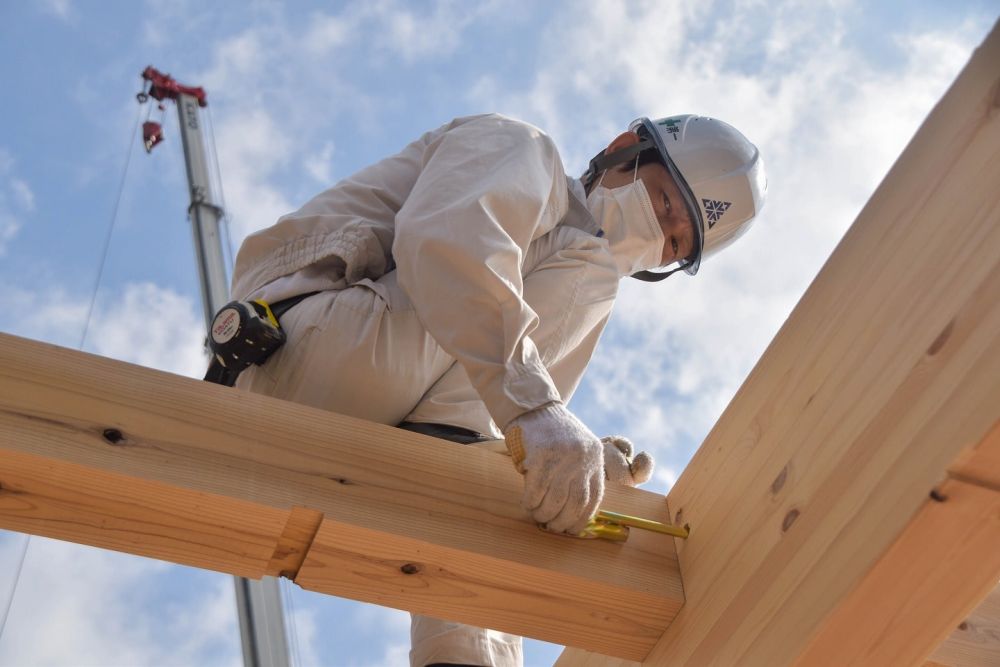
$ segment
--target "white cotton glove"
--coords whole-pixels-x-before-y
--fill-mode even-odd
[[[595,514],[602,499],[604,490],[603,447],[601,441],[561,403],[552,403],[517,417],[505,428],[505,440],[516,467],[524,476],[525,482],[522,504],[537,522],[551,532],[577,534],[583,531],[591,517]]]
[[[605,478],[611,482],[632,487],[645,483],[651,478],[655,465],[653,457],[644,451],[634,455],[634,446],[625,436],[615,436],[601,437],[604,453]]]

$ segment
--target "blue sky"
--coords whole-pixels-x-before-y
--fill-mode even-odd
[[[997,0],[943,2],[694,2],[412,2],[377,0],[369,3],[9,0],[0,2],[0,76],[0,285],[4,332],[79,348],[95,288],[95,308],[82,349],[190,376],[203,370],[200,298],[186,210],[186,187],[173,106],[165,111],[166,142],[147,157],[133,134],[141,70],[149,63],[207,91],[233,244],[332,183],[457,115],[496,110],[534,123],[554,137],[570,174],[582,172],[587,160],[637,116],[693,112],[717,116],[739,127],[761,147],[769,172],[769,201],[753,231],[691,279],[681,275],[654,287],[625,282],[615,314],[572,406],[597,434],[624,433],[656,455],[660,469],[648,489],[666,492],[895,158],[1000,13]],[[33,538],[0,647],[0,665],[238,665],[240,660],[231,581],[228,576]],[[310,594],[286,585],[299,664],[368,667],[406,664],[408,625],[406,613]],[[6,533],[0,543],[0,601],[5,604],[22,538]],[[526,665],[550,665],[561,647],[528,641]],[[131,158],[101,280],[97,277],[128,150]]]

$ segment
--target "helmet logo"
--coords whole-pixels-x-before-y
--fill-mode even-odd
[[[674,140],[677,142],[680,129],[677,124],[677,119],[673,118],[666,118],[656,122],[659,125],[664,126],[666,132],[671,134]]]
[[[731,202],[726,202],[718,200],[703,199],[702,200],[708,219],[708,225],[710,230],[718,222],[731,205]]]

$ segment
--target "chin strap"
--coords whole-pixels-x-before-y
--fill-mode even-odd
[[[672,270],[665,272],[642,271],[632,274],[630,277],[647,282],[658,282],[664,280],[675,273],[684,269],[686,266],[681,266]]]

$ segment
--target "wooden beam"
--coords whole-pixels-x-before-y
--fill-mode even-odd
[[[900,537],[855,590],[826,621],[821,632],[795,662],[799,667],[855,665],[917,665],[933,651],[930,661],[923,667],[981,667],[1000,664],[1000,588],[995,587],[1000,569],[1000,494],[988,488],[950,479],[934,489],[939,500],[928,500]],[[639,662],[608,658],[578,649],[564,651],[556,667],[639,667]],[[970,614],[969,609],[991,588],[992,595]],[[651,664],[676,664],[669,660]]]
[[[636,531],[626,544],[566,538],[541,532],[518,506],[522,482],[508,457],[265,397],[23,339],[0,335],[0,527],[256,578],[266,574],[287,576],[309,589],[633,658],[645,656],[676,613],[683,600],[672,538]],[[669,515],[663,496],[635,489],[610,488],[604,508],[666,521]]]
[[[820,631],[795,663],[803,667],[817,665],[920,665],[947,637],[996,584],[1000,571],[1000,493],[954,480],[948,480],[935,489],[942,501],[928,501],[900,537],[853,591],[824,622]]]
[[[854,665],[916,665],[933,650],[924,667],[986,667],[1000,664],[1000,589],[993,574],[1000,571],[1000,492],[951,479],[934,489],[941,500],[928,500],[916,517],[855,592],[825,624],[822,632],[796,662],[800,667]],[[642,663],[600,656],[578,649],[564,651],[555,667],[638,667]],[[971,613],[967,612],[984,588],[993,592]],[[996,441],[1000,425],[993,432]],[[940,637],[951,632],[943,642]]]
[[[994,490],[1000,492],[1000,422],[998,422],[987,436],[975,446],[964,449],[948,468],[949,477]]]
[[[847,665],[918,664],[1000,577],[1000,506],[996,501],[999,454],[986,446],[971,454],[962,451],[983,442],[1000,417],[1000,134],[1000,28],[996,26],[944,97],[931,113],[796,308],[668,496],[676,521],[691,523],[691,538],[677,547],[687,602],[644,663],[652,665]],[[879,646],[902,648],[919,632],[903,659],[880,652]],[[920,613],[906,614],[900,607],[908,597],[925,605]],[[585,656],[570,651],[560,665],[574,665]],[[944,503],[929,498],[934,489]]]
[[[830,615],[797,664],[918,664],[940,645],[995,586],[1000,576],[1000,488],[980,481],[990,478],[989,471],[978,467],[978,461],[995,459],[1000,453],[1000,421],[980,443],[961,452],[948,470],[948,480],[937,486],[912,521],[851,594]]]
[[[932,654],[925,667],[936,665],[943,667],[994,667],[1000,664],[1000,586],[997,586],[989,595]]]

